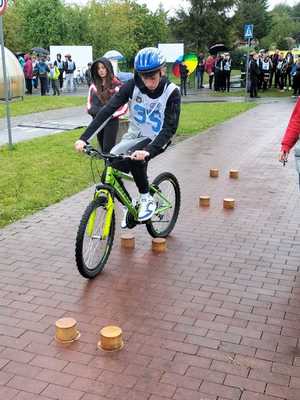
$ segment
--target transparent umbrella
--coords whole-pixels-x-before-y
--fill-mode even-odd
[[[115,50],[111,50],[107,52],[104,54],[104,58],[105,57],[111,60],[120,61],[124,59],[125,58],[119,51]]]

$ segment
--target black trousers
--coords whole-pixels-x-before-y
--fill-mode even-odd
[[[257,86],[258,80],[257,78],[250,78],[250,97],[257,97],[257,90],[258,84]]]
[[[214,75],[212,74],[210,75],[209,76],[209,89],[213,89],[212,88],[214,77]]]
[[[61,90],[63,87],[63,72],[64,72],[63,70],[59,70],[60,72],[59,79],[58,77],[59,81],[59,86]]]
[[[149,183],[147,174],[147,170],[148,162],[144,161],[139,161],[135,160],[125,159],[126,160],[117,161],[113,163],[113,167],[127,173],[131,172],[132,176],[140,194],[144,194],[149,192]],[[143,150],[147,144],[151,143],[151,139],[145,138],[133,145],[126,148],[126,154],[132,154],[136,150]]]
[[[117,118],[112,118],[106,125],[97,135],[98,142],[101,148],[104,153],[110,153],[111,149],[115,146],[116,142],[117,135],[119,127],[119,119]]]
[[[32,79],[30,78],[26,78],[25,81],[26,86],[27,94],[32,94]]]
[[[225,89],[226,87],[227,92],[231,91],[230,90],[230,77],[231,71],[224,71]]]
[[[296,74],[293,79],[293,95],[300,95],[300,73],[298,74]]]
[[[180,91],[182,96],[185,95],[185,96],[187,95],[186,86],[187,81],[187,77],[183,78],[185,77],[181,77],[180,86]]]
[[[41,77],[40,75],[40,82],[41,94],[42,96],[46,95],[47,88],[48,82],[48,77]]]

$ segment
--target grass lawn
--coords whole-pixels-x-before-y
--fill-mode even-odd
[[[6,146],[0,148],[1,169],[6,172],[0,175],[0,227],[4,226],[59,201],[88,187],[92,182],[92,177],[89,158],[74,151],[73,144],[80,135],[81,130],[74,131],[42,137],[14,145],[14,149],[10,152]],[[224,121],[254,106],[254,104],[238,103],[213,104],[200,103],[196,104],[183,104],[178,135],[184,137],[192,135]],[[99,161],[101,169],[103,163]]]
[[[258,94],[261,98],[268,97],[274,97],[283,98],[292,96],[293,91],[289,91],[287,90],[283,92],[282,93],[279,89],[271,88],[272,89],[268,89],[265,91],[260,90],[259,89]],[[218,92],[210,91],[209,95],[217,97],[233,96],[234,97],[244,97],[245,95],[245,89],[236,89],[238,90],[233,90],[228,93],[229,92]]]
[[[26,96],[23,101],[21,100],[13,101],[10,105],[11,116],[15,116],[22,115],[49,110],[84,105],[86,102],[86,96],[66,96],[62,95],[60,96]],[[0,102],[0,118],[4,118],[6,114],[5,104]]]

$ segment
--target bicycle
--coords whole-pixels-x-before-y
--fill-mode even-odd
[[[113,163],[117,160],[122,160],[129,156],[123,155],[104,154],[90,145],[86,145],[84,152],[92,158],[103,159],[105,162],[105,167],[101,177],[101,182],[96,185],[93,199],[86,209],[81,219],[78,229],[75,248],[75,254],[77,267],[81,275],[88,279],[93,279],[102,271],[109,257],[113,244],[115,232],[115,198],[128,210],[126,218],[127,228],[131,229],[140,224],[145,224],[148,232],[154,238],[158,237],[165,238],[170,234],[176,223],[179,213],[181,200],[179,183],[174,175],[168,172],[164,172],[158,175],[150,185],[150,194],[154,197],[157,207],[154,215],[151,219],[144,222],[138,222],[138,204],[134,204],[130,195],[123,184],[123,180],[129,181],[133,181],[133,177],[113,167]]]

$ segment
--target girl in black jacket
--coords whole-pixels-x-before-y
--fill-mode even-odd
[[[94,119],[99,111],[103,108],[111,97],[118,92],[121,85],[121,83],[115,76],[111,62],[103,57],[97,60],[92,64],[91,69],[92,84],[89,89],[89,93],[87,103],[87,111]],[[99,145],[104,153],[109,153],[116,143],[117,134],[119,126],[119,120],[117,115],[109,121],[105,127],[98,132],[97,137]]]

